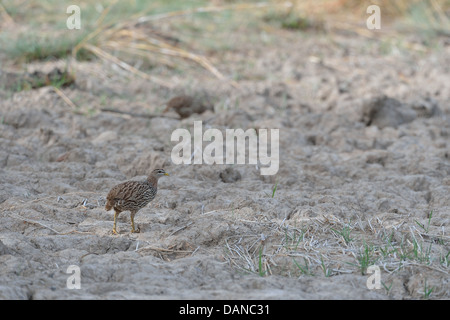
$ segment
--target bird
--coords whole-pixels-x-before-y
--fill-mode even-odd
[[[201,96],[195,97],[187,95],[180,95],[172,98],[167,102],[165,112],[166,112],[172,109],[179,114],[180,118],[183,119],[190,117],[194,113],[200,114],[208,110],[213,111],[214,107],[210,100],[207,96]]]
[[[157,193],[157,189],[158,179],[163,176],[169,176],[164,169],[155,169],[150,174],[145,181],[127,181],[114,186],[109,192],[106,198],[105,208],[107,212],[114,208],[114,216],[113,233],[118,234],[116,227],[116,221],[119,214],[124,211],[130,211],[131,223],[131,233],[139,233],[140,231],[139,227],[135,229],[134,218],[136,213],[154,199]]]

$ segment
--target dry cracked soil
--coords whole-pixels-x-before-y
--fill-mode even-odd
[[[0,97],[0,299],[394,299],[449,298],[450,128],[450,46],[444,41],[440,49],[420,51],[407,48],[385,54],[377,41],[356,35],[336,34],[331,42],[326,34],[301,38],[289,31],[279,31],[272,45],[242,42],[236,49],[212,53],[210,59],[225,74],[237,74],[238,89],[197,67],[184,74],[166,72],[166,77],[174,88],[165,88],[98,60],[72,63],[76,82],[61,89],[71,105],[49,86],[12,93],[2,86]],[[226,129],[279,129],[279,170],[275,175],[261,176],[261,164],[173,164],[171,153],[175,145],[170,136],[178,127],[193,131],[193,120],[202,121],[204,131],[213,127],[224,133]],[[160,178],[157,198],[136,215],[141,233],[131,234],[129,213],[121,213],[118,223],[119,235],[112,234],[113,212],[104,211],[105,196],[114,185],[130,179],[142,179],[156,167],[163,167],[171,176]],[[161,114],[168,99],[182,92],[194,95],[206,92],[214,99],[214,109],[182,119],[169,110],[164,117],[147,118],[136,114]],[[27,69],[45,72],[65,67],[65,61],[31,62]],[[370,265],[379,267],[382,288],[368,289]],[[80,268],[80,289],[68,289],[72,280],[69,265]],[[135,114],[100,111],[103,107]]]

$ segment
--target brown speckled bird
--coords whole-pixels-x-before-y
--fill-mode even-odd
[[[208,110],[213,111],[214,108],[212,103],[210,102],[208,97],[204,95],[201,95],[194,97],[187,95],[181,95],[173,98],[168,101],[164,113],[172,109],[180,115],[181,119],[190,117],[194,113],[200,114]]]
[[[131,221],[131,233],[140,232],[139,228],[135,230],[134,217],[138,211],[144,207],[155,198],[157,191],[157,187],[158,179],[163,176],[167,176],[170,175],[162,169],[154,169],[145,181],[129,181],[119,184],[112,188],[108,194],[105,208],[107,211],[114,209],[115,213],[114,216],[113,233],[118,234],[116,227],[116,220],[119,214],[124,211],[130,211]]]

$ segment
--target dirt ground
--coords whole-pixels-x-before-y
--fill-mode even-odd
[[[212,53],[208,57],[222,73],[235,77],[238,89],[201,68],[193,67],[186,74],[168,70],[164,77],[174,88],[165,88],[99,60],[70,63],[75,75],[75,85],[60,89],[76,107],[70,105],[50,86],[12,93],[3,86],[0,92],[0,299],[450,299],[449,271],[450,173],[449,147],[450,123],[450,48],[448,39],[440,39],[438,48],[427,48],[412,38],[385,53],[387,43],[352,33],[316,33],[307,36],[281,28],[268,35],[263,33],[249,41],[239,34],[240,46]],[[280,168],[275,176],[262,176],[256,165],[174,165],[171,159],[171,133],[178,128],[193,129],[193,120],[202,120],[204,129],[280,129]],[[162,167],[171,175],[160,179],[157,198],[135,216],[141,232],[130,235],[129,213],[122,213],[118,223],[119,235],[112,235],[113,213],[104,211],[106,193],[116,184],[131,179],[143,179],[155,167]],[[137,113],[161,113],[168,99],[181,92],[196,94],[204,91],[214,97],[214,110],[182,120],[156,117],[151,119],[101,111],[102,107]],[[57,67],[65,68],[65,60],[28,64],[27,70],[48,72]],[[67,289],[68,266],[80,267],[81,289]],[[380,269],[381,289],[369,289],[367,283],[371,264]]]

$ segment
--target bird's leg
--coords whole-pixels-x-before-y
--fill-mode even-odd
[[[132,225],[131,233],[138,233],[140,232],[140,228],[135,229],[134,221],[134,217],[136,213],[137,212],[132,211],[130,212],[131,222],[131,227]]]
[[[116,222],[117,218],[120,213],[120,211],[115,210],[114,217],[113,232],[114,234],[118,234],[118,233],[116,229]]]

